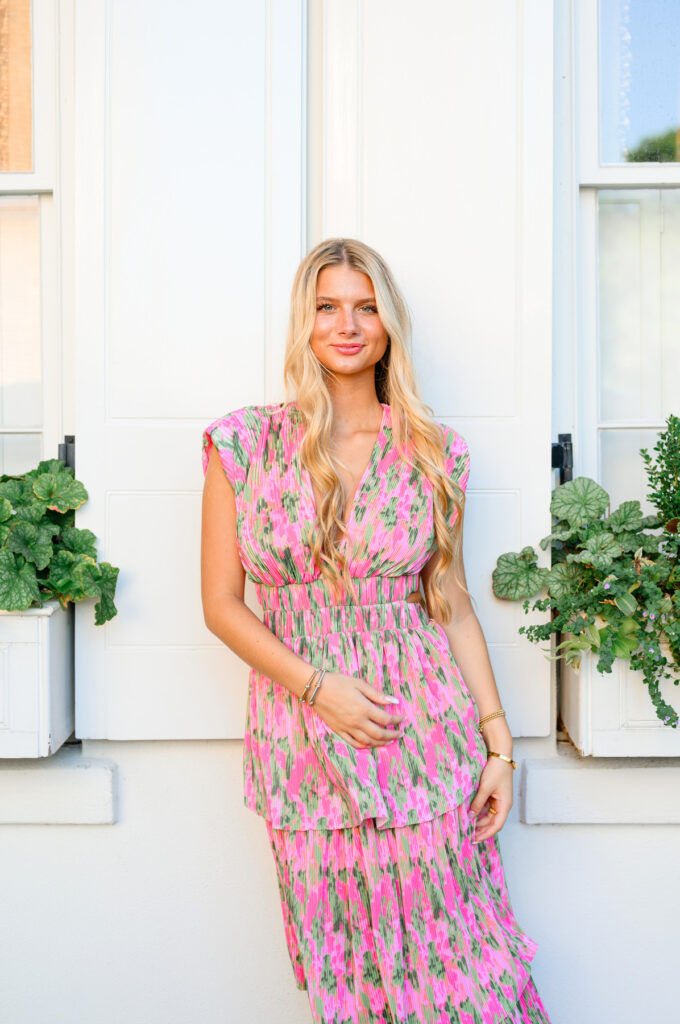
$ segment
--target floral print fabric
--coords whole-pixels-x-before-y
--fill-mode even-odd
[[[267,829],[276,863],[287,944],[297,986],[308,991],[313,1020],[326,1024],[373,1024],[379,1022],[459,1024],[550,1024],[529,970],[537,947],[518,927],[511,907],[495,837],[473,844],[474,823],[465,804],[417,825],[378,829],[370,818],[351,828],[316,832]]]
[[[245,805],[265,819],[277,868],[287,945],[297,985],[308,990],[314,1021],[344,1024],[379,1021],[543,1024],[548,1021],[530,977],[529,965],[537,946],[516,923],[506,893],[497,835],[475,846],[467,810],[487,759],[477,709],[454,658],[446,634],[421,605],[405,599],[419,588],[421,570],[434,550],[433,498],[430,480],[407,465],[392,442],[391,407],[384,403],[380,431],[352,503],[344,545],[355,590],[338,601],[312,562],[310,541],[317,514],[311,481],[298,456],[305,426],[295,402],[241,407],[212,422],[202,434],[203,473],[213,444],[235,495],[239,554],[262,608],[264,622],[281,641],[314,666],[361,677],[377,689],[400,698],[396,709],[405,714],[403,737],[378,748],[356,749],[331,730],[312,707],[255,669],[250,671],[243,759]],[[462,435],[442,423],[447,473],[465,490],[469,473],[469,451]],[[451,502],[449,521],[458,513]]]
[[[405,465],[392,441],[390,405],[384,404],[381,430],[354,499],[344,543],[351,548],[349,567],[356,592],[339,605],[311,561],[310,534],[316,518],[312,485],[297,456],[304,429],[295,405],[247,406],[213,422],[203,434],[204,471],[213,443],[236,496],[238,542],[242,561],[263,609],[265,624],[289,647],[314,666],[363,677],[370,685],[399,698],[399,710],[405,714],[404,737],[380,748],[356,749],[328,728],[312,706],[300,702],[286,688],[253,669],[250,674],[244,749],[244,795],[246,805],[281,829],[347,828],[371,816],[379,828],[417,823],[456,806],[473,793],[486,760],[486,747],[477,729],[478,712],[450,650],[446,634],[419,603],[405,601],[418,588],[421,569],[434,550],[433,500],[431,482]],[[462,436],[444,425],[448,473],[465,489],[468,480],[469,452]]]

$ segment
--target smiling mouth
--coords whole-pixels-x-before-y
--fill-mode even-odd
[[[359,343],[355,344],[338,344],[333,347],[335,347],[342,351],[356,351],[360,350],[363,346]]]

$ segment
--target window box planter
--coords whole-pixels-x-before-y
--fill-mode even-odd
[[[65,610],[56,598],[45,601],[42,607],[32,607],[19,611],[0,610],[0,758],[41,758],[54,754],[74,731],[74,679],[73,660],[74,606],[70,602]]]
[[[600,673],[597,669],[597,654],[584,650],[579,670],[575,670],[566,662],[561,662],[560,690],[560,712],[565,729],[580,754],[601,757],[629,756],[652,757],[680,757],[680,728],[666,728],[655,714],[641,671],[632,670],[626,660],[618,658],[614,661],[611,673]],[[676,707],[680,702],[680,685],[675,685],[673,679],[664,679],[660,685],[662,695],[669,704]],[[664,650],[666,656],[670,662],[669,652]]]

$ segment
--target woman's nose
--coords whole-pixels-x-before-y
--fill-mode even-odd
[[[348,310],[344,310],[341,314],[341,319],[340,330],[347,332],[353,332],[356,330],[356,326],[354,316],[354,310],[350,309]]]

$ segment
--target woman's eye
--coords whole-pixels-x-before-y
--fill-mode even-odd
[[[361,307],[365,310],[369,310],[370,312],[377,313],[377,309],[375,306],[371,305],[366,305],[363,307]]]
[[[317,311],[323,310],[326,309],[331,309],[332,305],[329,303],[324,303],[320,305],[317,305]]]

